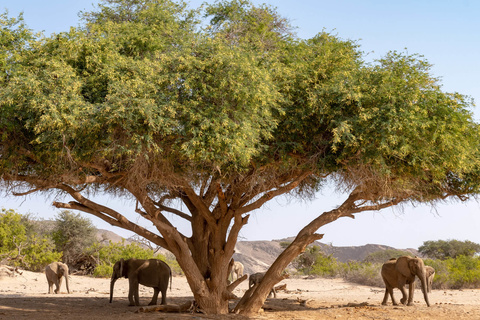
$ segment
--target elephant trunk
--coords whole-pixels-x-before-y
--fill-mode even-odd
[[[426,274],[424,273],[419,277],[420,279],[423,293],[425,301],[428,307],[430,307],[430,305],[428,295],[428,287],[426,278]]]
[[[69,281],[68,277],[69,279],[68,272],[65,276],[65,280],[67,292],[70,293],[69,286]]]
[[[116,278],[112,278],[111,280],[110,287],[110,303],[112,303],[113,299],[113,295],[114,285],[117,279]]]

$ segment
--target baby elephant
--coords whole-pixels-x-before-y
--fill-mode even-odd
[[[68,293],[70,293],[69,287],[68,276],[68,266],[61,262],[54,262],[46,266],[45,271],[46,276],[49,288],[48,293],[51,294],[53,289],[54,283],[56,287],[55,291],[56,294],[60,292],[60,288],[62,283],[62,277],[65,277],[66,288]]]
[[[249,288],[250,288],[260,283],[265,275],[265,273],[257,273],[250,275],[249,280]],[[270,292],[268,296],[270,298],[273,293],[274,298],[276,298],[276,292],[274,287],[273,287]]]

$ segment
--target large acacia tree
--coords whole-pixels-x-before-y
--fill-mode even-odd
[[[197,303],[206,313],[227,313],[232,290],[239,282],[228,284],[227,278],[239,232],[248,221],[249,214],[273,198],[286,194],[305,198],[312,197],[327,184],[333,183],[347,194],[346,200],[333,210],[322,213],[301,230],[293,241],[271,266],[261,284],[248,292],[236,307],[236,312],[248,314],[259,310],[273,285],[282,279],[284,268],[309,244],[322,237],[316,230],[341,217],[351,217],[363,211],[378,210],[406,202],[433,202],[449,198],[466,199],[479,191],[478,176],[479,162],[478,128],[469,109],[474,103],[461,94],[443,92],[437,79],[430,74],[430,65],[420,56],[391,52],[372,64],[366,63],[357,43],[323,32],[310,39],[298,39],[287,21],[269,6],[255,6],[244,0],[222,1],[191,12],[184,3],[165,0],[104,0],[95,11],[83,13],[82,26],[46,37],[32,34],[21,19],[2,15],[0,41],[0,176],[3,190],[20,196],[35,192],[57,195],[56,207],[90,213],[116,226],[130,230],[171,251],[184,271]],[[93,201],[90,196],[100,192],[136,200],[136,213],[157,227],[155,233],[126,218],[125,214]],[[191,234],[183,234],[168,220],[173,214],[191,224]]]

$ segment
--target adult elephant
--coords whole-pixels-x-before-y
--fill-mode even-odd
[[[70,293],[69,287],[68,276],[69,271],[67,265],[61,262],[53,262],[45,267],[45,272],[49,288],[47,293],[52,294],[54,283],[56,287],[54,291],[56,295],[60,292],[60,288],[62,283],[62,278],[65,277],[66,288],[68,293]]]
[[[235,261],[232,267],[231,274],[232,281],[233,281],[243,276],[244,272],[244,266],[241,262]],[[236,275],[236,277],[234,280],[234,275]]]
[[[405,289],[405,285],[408,284],[409,286],[408,301],[407,305],[412,307],[413,303],[415,281],[415,276],[419,277],[422,287],[425,301],[428,307],[430,306],[427,289],[427,279],[423,260],[417,257],[413,258],[407,256],[403,256],[397,259],[392,259],[383,264],[381,271],[382,278],[386,286],[385,294],[382,305],[387,305],[388,296],[390,294],[393,305],[397,305],[393,293],[393,288],[397,288],[401,290],[402,294],[402,299],[399,301],[404,305],[407,301],[407,294]]]
[[[172,273],[170,267],[163,261],[156,259],[151,259],[145,260],[132,258],[127,260],[121,259],[115,263],[111,279],[110,290],[110,304],[113,300],[113,295],[114,285],[117,279],[123,277],[129,279],[129,291],[128,296],[129,302],[129,306],[139,306],[139,284],[154,288],[154,293],[152,299],[149,305],[156,305],[159,292],[162,292],[162,299],[161,304],[166,304],[166,292],[168,288],[168,283],[170,278],[170,289],[171,291],[172,277]]]

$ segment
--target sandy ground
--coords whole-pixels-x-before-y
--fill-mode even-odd
[[[279,284],[287,284],[287,290],[279,292],[276,299],[268,299],[264,307],[264,311],[253,317],[248,318],[236,315],[213,316],[198,314],[137,313],[138,307],[129,307],[127,298],[128,286],[128,279],[119,279],[116,284],[113,303],[109,304],[109,279],[99,279],[82,276],[70,275],[70,294],[66,293],[65,283],[61,286],[61,294],[47,294],[48,285],[44,274],[25,271],[20,275],[0,278],[0,319],[24,319],[28,320],[47,319],[85,319],[89,320],[100,319],[127,319],[265,319],[269,320],[278,319],[386,319],[447,319],[451,320],[466,319],[480,319],[480,290],[434,290],[430,295],[431,307],[426,307],[420,289],[415,292],[415,306],[382,306],[383,288],[361,286],[338,279],[286,279]],[[184,277],[174,277],[172,290],[167,292],[168,304],[180,304],[194,299]],[[150,301],[152,293],[150,288],[140,286],[140,303],[145,306]],[[247,289],[247,280],[233,292],[240,297]],[[400,298],[400,292],[395,290],[396,298]],[[307,303],[301,304],[302,299]],[[232,301],[232,305],[238,301]]]

